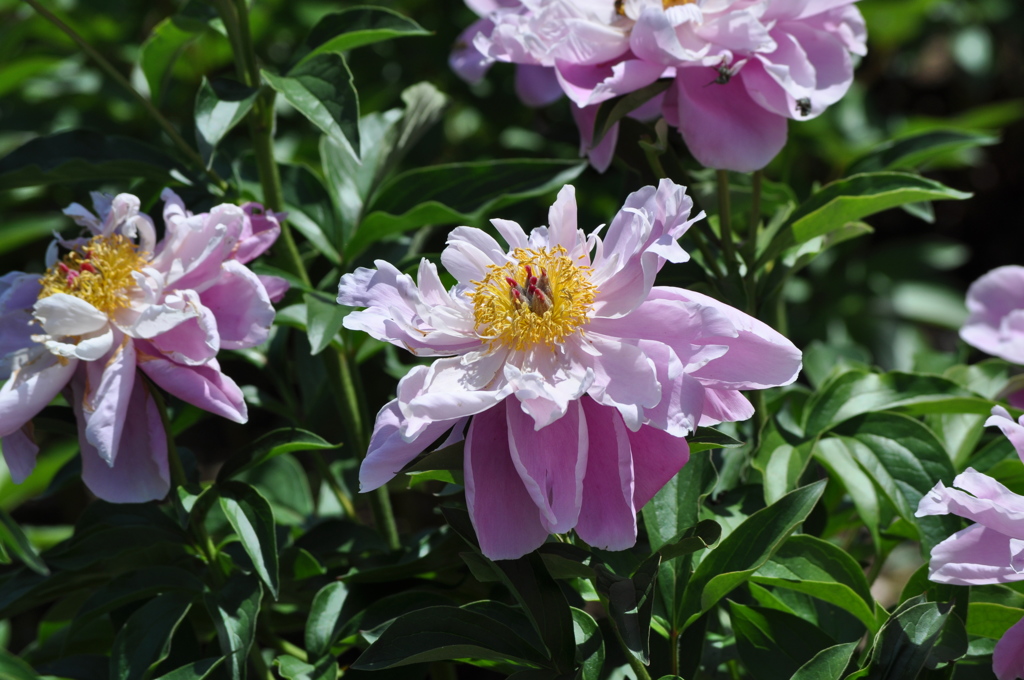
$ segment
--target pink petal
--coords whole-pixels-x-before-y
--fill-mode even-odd
[[[524,411],[534,419],[534,429],[540,429],[563,417],[572,402],[581,398],[594,382],[594,372],[570,357],[578,352],[567,351],[565,356],[556,355],[542,348],[532,352],[530,357],[521,363],[530,369],[524,372],[511,362],[504,364],[503,374]]]
[[[999,405],[992,408],[992,414],[985,422],[985,426],[997,426],[1013,445],[1019,456],[1024,462],[1024,422],[1019,422],[1014,421],[1007,410]],[[1020,419],[1024,421],[1024,416]]]
[[[563,533],[574,527],[580,512],[584,476],[587,464],[588,439],[586,425],[578,401],[570,404],[565,416],[540,430],[534,430],[533,418],[525,414],[516,400],[508,399],[506,403],[509,448],[512,460],[533,502],[540,510],[540,522],[549,533]]]
[[[633,504],[634,486],[634,472],[627,429],[617,411],[599,405],[588,397],[581,402],[586,419],[589,445],[586,473],[583,482],[583,492],[578,521],[575,528],[580,538],[593,547],[608,550],[622,550],[633,546],[636,541],[636,511]]]
[[[573,104],[570,109],[580,133],[580,156],[587,156],[591,164],[599,173],[606,172],[613,159],[620,125],[616,122],[608,131],[597,146],[592,146],[596,114],[599,106],[590,106],[582,109]]]
[[[683,371],[683,366],[674,352],[666,345],[652,341],[640,341],[640,348],[655,364],[657,371],[657,379],[661,386],[661,399],[655,407],[644,409],[645,425],[666,431],[676,437],[681,437],[695,430],[704,408],[706,390],[697,380]]]
[[[579,240],[579,234],[577,224],[577,206],[575,196],[575,188],[571,185],[564,185],[558,194],[555,203],[549,208],[548,219],[548,233],[551,246],[561,245],[571,252],[575,249]]]
[[[25,363],[15,368],[11,376],[0,388],[0,437],[6,437],[17,431],[52,400],[68,382],[74,374],[78,361],[73,359],[60,363],[55,356],[39,348],[30,355]]]
[[[978,523],[998,532],[1009,538],[1024,539],[1024,497],[1017,495],[995,480],[968,467],[964,472],[957,476],[953,483],[956,488],[948,488],[939,483],[920,501],[917,516],[953,514]]]
[[[407,397],[399,385],[399,404],[405,419],[403,425],[403,436],[412,437],[433,422],[440,420],[451,420],[476,414],[494,407],[508,396],[512,390],[507,384],[488,389],[504,363],[505,352],[498,350],[487,354],[479,354],[474,358],[468,356],[437,359],[423,375],[423,387]]]
[[[492,58],[480,52],[473,44],[474,37],[480,33],[487,35],[493,30],[494,24],[488,19],[484,18],[473,23],[459,35],[449,56],[449,66],[461,79],[471,84],[479,83],[494,62]]]
[[[966,302],[970,315],[960,331],[961,338],[969,344],[985,352],[1018,364],[1024,364],[1024,267],[1013,265],[993,269],[969,286]]]
[[[290,283],[285,279],[280,277],[269,275],[258,275],[259,280],[263,285],[271,302],[276,303],[281,300],[290,288]]]
[[[593,384],[587,392],[594,400],[603,405],[617,407],[626,421],[627,427],[634,431],[640,427],[641,408],[654,408],[661,399],[661,386],[657,380],[657,373],[650,359],[634,344],[594,333],[587,333],[587,341],[598,355],[589,357],[595,376]]]
[[[954,534],[934,547],[931,554],[929,580],[957,585],[982,585],[1024,580],[1024,573],[1014,571],[1009,537],[978,523]]]
[[[471,421],[466,439],[464,468],[467,505],[483,554],[494,560],[519,558],[544,544],[548,532],[541,523],[537,506],[522,483],[510,454],[508,433],[506,427],[506,406],[500,405],[478,414]]]
[[[264,209],[261,204],[250,202],[241,207],[247,218],[244,222],[240,238],[233,255],[234,259],[243,264],[253,260],[267,250],[276,240],[279,236],[281,231],[281,222],[285,217],[286,213],[277,213]]]
[[[644,426],[637,431],[628,433],[632,454],[635,483],[633,501],[634,509],[638,511],[689,461],[689,448],[685,438],[672,436],[667,433],[649,426]]]
[[[466,421],[461,419],[454,421],[440,421],[430,424],[411,441],[407,441],[401,437],[400,428],[402,417],[397,400],[392,400],[378,412],[367,453],[359,469],[360,491],[364,493],[377,488],[391,480],[399,471],[439,437],[455,423],[457,428]]]
[[[192,308],[199,314],[152,338],[151,342],[164,354],[175,362],[192,365],[205,363],[214,358],[220,348],[221,343],[218,333],[218,323],[212,311],[196,300]]]
[[[742,81],[742,71],[725,84],[707,85],[715,79],[715,70],[708,68],[691,67],[677,69],[679,129],[690,150],[698,161],[706,167],[744,172],[752,172],[763,168],[776,156],[785,144],[787,136],[787,119],[760,107],[749,95]]]
[[[247,409],[242,392],[231,378],[223,374],[216,359],[203,365],[191,366],[181,365],[162,357],[156,349],[139,342],[139,368],[162,389],[184,401],[207,411],[239,423],[245,423],[247,419]]]
[[[17,484],[21,484],[30,474],[34,468],[37,454],[39,450],[33,439],[33,430],[32,425],[30,421],[20,428],[7,435],[0,438],[0,448],[9,471],[12,481]]]
[[[733,390],[705,387],[702,415],[698,424],[703,427],[715,425],[724,422],[738,422],[746,420],[754,415],[754,407],[739,391]]]
[[[134,342],[125,336],[107,358],[92,362],[84,362],[81,369],[85,383],[81,405],[84,427],[84,438],[108,464],[113,465],[117,458],[123,430],[128,419],[129,403],[136,377],[136,352]]]
[[[177,215],[167,221],[167,233],[151,263],[155,269],[168,275],[167,285],[179,289],[193,289],[200,292],[210,285],[219,277],[222,264],[231,257],[241,237],[246,216],[239,206],[224,204],[213,208],[211,212],[192,216]]]
[[[518,96],[523,103],[531,107],[539,107],[548,105],[559,99],[563,93],[554,69],[537,65],[527,64],[521,64],[516,67],[515,89]]]
[[[216,316],[216,327],[220,337],[220,346],[226,349],[240,349],[254,346],[266,340],[275,315],[275,311],[264,287],[258,277],[241,263],[230,260],[223,263],[220,274],[215,283],[200,294],[201,302]]]
[[[82,478],[88,488],[101,499],[115,503],[137,503],[162,499],[168,492],[170,485],[167,442],[158,407],[142,381],[135,381],[128,403],[133,417],[127,419],[116,446],[119,451],[116,461],[110,464],[84,436],[85,424],[81,406],[83,398],[81,380],[72,382],[74,397],[74,409],[79,422],[82,469]]]
[[[999,680],[1015,680],[1019,678],[1024,678],[1024,618],[1008,629],[997,643],[993,653],[993,670]]]
[[[560,61],[556,62],[555,72],[562,89],[577,106],[583,108],[597,105],[612,98],[638,90],[656,81],[666,69],[663,65],[635,59],[625,59],[610,63],[590,65]]]

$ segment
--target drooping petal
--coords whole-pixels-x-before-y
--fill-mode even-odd
[[[754,406],[737,390],[720,389],[704,387],[704,396],[703,409],[698,425],[702,427],[712,426],[724,422],[738,422],[746,420],[754,415]]]
[[[929,580],[939,583],[947,583],[955,585],[982,585],[1024,580],[1024,574],[1015,570],[1011,564],[1010,538],[981,524],[974,524],[943,541],[932,549],[929,571]]]
[[[366,456],[359,470],[360,491],[364,493],[377,488],[391,480],[401,469],[418,455],[454,424],[465,423],[464,419],[431,423],[411,441],[403,440],[400,431],[402,417],[397,399],[389,402],[378,412]]]
[[[644,426],[637,431],[628,433],[632,454],[635,483],[633,501],[635,510],[639,511],[689,460],[689,446],[683,437],[675,437],[667,433],[649,426]]]
[[[541,523],[539,510],[522,482],[511,457],[504,404],[500,404],[473,417],[466,437],[464,470],[467,506],[483,553],[493,560],[518,558],[534,550],[544,543],[549,531]]]
[[[449,57],[449,66],[461,79],[471,84],[479,83],[494,62],[492,58],[480,52],[473,44],[474,37],[478,34],[488,34],[494,29],[494,23],[485,18],[475,22],[462,32],[455,41],[455,45]]]
[[[269,275],[258,275],[259,280],[263,285],[271,302],[276,303],[281,300],[290,288],[290,284],[285,278]]]
[[[240,423],[247,422],[247,408],[241,390],[231,378],[221,372],[218,362],[214,359],[202,365],[188,366],[176,363],[162,356],[158,350],[150,345],[139,343],[138,366],[156,384],[169,393],[204,410]]]
[[[689,149],[701,164],[707,167],[742,172],[751,172],[762,169],[782,150],[787,138],[787,119],[763,108],[752,99],[742,81],[742,71],[724,84],[707,85],[716,78],[713,69],[691,67],[677,69],[679,129]]]
[[[215,283],[200,294],[201,303],[216,316],[216,326],[221,346],[226,349],[241,349],[255,346],[266,340],[275,316],[275,311],[265,288],[256,275],[239,262],[229,260],[223,263],[220,274]]]
[[[992,414],[985,422],[985,426],[997,426],[1013,445],[1023,462],[1024,460],[1024,422],[1018,422],[1014,421],[1007,410],[1001,406],[995,406],[992,410]]]
[[[10,378],[0,388],[0,437],[5,437],[21,429],[23,425],[47,405],[70,380],[78,364],[74,359],[61,362],[53,355],[38,347],[29,350],[17,357]]]
[[[128,419],[129,403],[136,377],[136,353],[133,341],[124,336],[122,341],[114,348],[109,357],[101,361],[87,362],[80,368],[85,385],[82,396],[81,408],[84,425],[84,439],[95,448],[97,453],[108,465],[114,465],[118,456],[122,433]]]
[[[505,352],[497,351],[436,360],[422,375],[423,387],[407,397],[403,392],[401,382],[399,392],[399,404],[405,418],[402,433],[407,438],[414,437],[431,423],[440,420],[451,420],[476,414],[491,408],[504,400],[512,391],[508,383],[491,386],[503,364]]]
[[[32,423],[30,422],[7,435],[0,438],[0,448],[9,471],[12,481],[17,484],[21,483],[30,475],[34,468],[37,454],[39,450],[33,439],[33,432]]]
[[[613,159],[619,131],[619,124],[615,123],[607,132],[598,144],[593,144],[596,116],[599,107],[595,105],[581,108],[573,104],[570,108],[580,134],[580,150],[579,155],[588,157],[591,164],[600,174],[607,170]]]
[[[206,363],[215,357],[221,346],[221,340],[218,330],[218,320],[210,309],[196,301],[191,307],[197,315],[152,338],[151,343],[166,356],[176,362],[189,365],[196,365]]]
[[[514,465],[533,502],[540,510],[541,523],[549,533],[564,533],[575,526],[579,515],[582,500],[583,478],[586,471],[588,451],[587,425],[578,401],[570,404],[565,416],[540,430],[535,430],[533,420],[522,409],[516,400],[508,399],[506,403],[509,448]]]
[[[232,257],[240,263],[247,263],[259,256],[271,246],[279,236],[281,231],[281,221],[286,217],[286,213],[276,213],[266,209],[261,204],[250,202],[242,206],[243,213],[248,217],[243,226],[239,241]]]
[[[920,501],[917,515],[953,514],[981,524],[1009,538],[1024,539],[1024,497],[1017,495],[992,478],[968,467],[964,472],[957,476],[953,483],[955,488],[948,488],[939,483]]]
[[[998,680],[1016,680],[1024,677],[1024,618],[1008,629],[997,643],[993,652],[993,670]]]
[[[539,107],[548,105],[559,99],[563,94],[560,83],[553,69],[535,65],[523,64],[516,67],[515,86],[516,94],[525,105],[532,107]]]
[[[582,502],[575,530],[584,541],[594,547],[607,550],[622,550],[633,546],[637,540],[636,511],[633,504],[634,486],[634,472],[628,431],[617,411],[599,405],[588,397],[581,401],[586,420],[589,444],[586,473],[583,480]]]
[[[88,488],[101,499],[115,503],[138,503],[162,499],[170,489],[170,480],[166,434],[162,424],[159,409],[142,380],[134,382],[129,401],[132,415],[124,425],[117,447],[119,451],[116,461],[110,463],[85,437],[85,426],[81,405],[84,395],[80,381],[73,381],[75,411],[79,421],[80,442],[82,462],[82,478]]]
[[[700,382],[685,372],[682,363],[671,349],[666,345],[653,341],[641,340],[638,347],[653,361],[657,371],[657,379],[661,386],[661,398],[656,406],[644,409],[643,415],[647,426],[666,431],[676,437],[681,437],[694,431],[703,416],[706,390]]]
[[[102,329],[108,324],[108,316],[86,301],[76,297],[62,293],[57,293],[38,300],[34,306],[34,315],[48,335],[55,336],[78,336],[93,333]]]

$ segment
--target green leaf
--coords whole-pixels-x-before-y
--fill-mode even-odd
[[[221,652],[226,657],[230,676],[234,680],[244,680],[249,651],[255,639],[257,623],[262,596],[262,588],[259,580],[245,574],[237,573],[215,592],[209,591],[204,595],[206,608],[214,623]]]
[[[743,442],[710,427],[699,427],[693,435],[686,438],[691,455],[704,451],[722,448],[734,448],[743,446]]]
[[[287,75],[277,75],[265,70],[261,72],[266,81],[312,123],[339,144],[350,145],[355,155],[359,155],[359,110],[358,95],[352,81],[352,75],[344,58],[340,55],[332,53],[323,53],[304,61],[289,71]]]
[[[820,189],[796,209],[758,258],[758,267],[774,259],[784,250],[830,232],[867,216],[907,203],[931,200],[961,200],[971,197],[970,193],[957,191],[938,182],[912,174],[895,172],[880,172],[861,174],[835,181]]]
[[[306,625],[305,639],[306,649],[312,657],[317,658],[327,654],[335,640],[344,622],[340,620],[341,611],[348,595],[348,588],[343,582],[333,582],[323,587],[314,597],[309,612]]]
[[[857,370],[851,370],[837,376],[823,386],[806,406],[807,419],[805,430],[808,437],[819,434],[853,417],[870,412],[897,409],[910,415],[933,413],[970,413],[984,415],[990,414],[992,405],[990,401],[970,392],[951,380],[933,375],[898,372],[880,374]]]
[[[311,51],[302,58],[303,62],[317,55],[329,52],[343,52],[362,46],[394,38],[430,35],[430,33],[414,21],[392,10],[381,7],[357,6],[326,15],[313,28],[306,40],[306,45]]]
[[[296,428],[282,428],[265,434],[237,452],[223,464],[218,474],[218,481],[225,481],[240,473],[255,467],[274,457],[290,452],[328,450],[338,448],[341,444],[331,444],[319,436],[311,432]]]
[[[307,310],[307,331],[311,349],[310,353],[315,356],[324,350],[333,340],[336,334],[341,330],[344,318],[353,309],[340,305],[334,301],[324,301],[321,297],[311,294],[305,294],[304,298]]]
[[[468,658],[536,664],[543,664],[546,660],[540,653],[507,626],[483,614],[457,607],[435,606],[414,611],[396,618],[351,666],[357,670],[376,670],[424,662]]]
[[[346,249],[348,258],[353,259],[373,243],[428,224],[480,224],[485,216],[492,216],[497,210],[527,198],[537,196],[559,188],[579,175],[586,166],[581,162],[524,159],[468,162],[434,166],[407,171],[386,182],[375,196],[358,230],[352,237]]]
[[[199,36],[206,26],[201,23],[183,16],[173,16],[165,19],[158,23],[149,37],[142,45],[139,52],[139,64],[148,84],[152,101],[158,106],[169,81],[174,64],[184,49]]]
[[[49,570],[38,554],[34,547],[25,535],[21,528],[6,511],[0,508],[0,545],[35,572],[44,576],[49,575]]]
[[[94,618],[136,601],[165,593],[175,593],[184,600],[202,593],[203,586],[201,580],[191,573],[179,567],[157,565],[129,571],[110,581],[91,595],[77,611],[74,622],[77,627],[91,623]]]
[[[701,521],[695,526],[685,531],[681,537],[669,543],[662,545],[658,551],[663,560],[668,560],[708,548],[714,544],[720,539],[722,532],[722,527],[717,521],[706,519]]]
[[[995,603],[985,602],[973,602],[968,605],[967,634],[1000,640],[1008,629],[1020,621],[1024,615],[1024,610]]]
[[[176,669],[154,680],[204,680],[212,674],[224,661],[226,657],[217,657],[199,660]]]
[[[276,599],[278,591],[278,556],[274,517],[272,509],[267,500],[253,487],[239,482],[229,481],[218,485],[220,506],[239,539],[245,551],[249,556],[258,575],[270,589]]]
[[[305,166],[279,163],[280,168],[284,205],[288,215],[288,223],[297,230],[323,255],[333,264],[341,264],[341,259],[338,248],[342,241],[341,230],[332,200],[321,180]],[[321,138],[324,143],[330,143],[327,136]]]
[[[756,680],[788,680],[804,664],[811,660],[818,651],[834,645],[835,641],[814,624],[790,613],[764,607],[750,607],[729,601],[730,616],[736,636],[737,649],[745,667]]]
[[[754,513],[743,522],[700,562],[689,581],[683,594],[682,611],[686,618],[683,628],[688,627],[730,591],[745,581],[770,558],[796,527],[806,519],[822,494],[825,484],[823,480],[788,493],[773,504]]]
[[[657,551],[679,537],[699,522],[698,511],[703,499],[713,490],[718,477],[709,453],[705,451],[695,454],[691,453],[689,462],[673,477],[664,486],[643,509],[643,517],[652,551]]]
[[[835,437],[871,478],[874,483],[887,497],[904,520],[920,529],[922,546],[926,551],[957,530],[960,521],[954,516],[915,518],[914,514],[922,497],[940,480],[951,485],[955,473],[947,453],[932,432],[918,421],[903,415],[891,413],[870,413],[847,421],[833,431]]]
[[[803,665],[795,672],[790,680],[841,680],[844,675],[859,642],[855,641],[849,643],[841,644],[821,650],[810,660]]]
[[[673,80],[667,78],[658,80],[651,84],[622,96],[605,101],[600,104],[595,115],[593,136],[588,145],[593,148],[599,145],[609,130],[623,118],[656,96],[663,93],[672,84]]]
[[[0,648],[0,680],[40,680],[40,677],[31,666],[18,656],[4,649]]]
[[[275,658],[275,663],[278,667],[281,675],[289,680],[336,680],[339,676],[339,671],[336,659],[329,655],[317,659],[315,664],[304,662],[297,658],[287,655],[283,655]]]
[[[654,600],[654,594],[661,557],[656,553],[641,564],[630,579],[615,575],[602,567],[598,569],[597,590],[607,597],[609,614],[622,640],[623,645],[637,660],[646,665],[650,663],[649,639]]]
[[[932,158],[955,150],[996,144],[1000,140],[993,135],[957,129],[935,129],[916,133],[905,137],[885,141],[851,164],[847,171],[848,176],[868,172],[918,167]]]
[[[63,215],[58,216],[52,215],[33,215],[19,218],[12,216],[4,221],[3,228],[0,232],[0,255],[16,251],[26,245],[44,239],[52,239],[53,232],[67,227],[69,223]],[[0,492],[0,497],[7,499],[7,495]],[[41,246],[40,252],[44,251]]]
[[[797,591],[841,607],[855,616],[873,633],[877,632],[878,626],[875,615],[875,602],[864,574],[857,562],[847,553],[829,542],[807,535],[795,535],[790,537],[768,561],[750,578],[753,582]]]
[[[258,90],[228,79],[216,78],[211,81],[204,77],[196,96],[194,115],[195,120],[197,145],[208,166],[212,163],[214,149],[227,133],[243,120],[252,107],[258,94]]]
[[[605,656],[604,641],[597,623],[587,612],[573,607],[571,611],[574,627],[574,634],[576,645],[576,663],[579,668],[578,680],[599,680],[604,666]]]
[[[136,610],[127,620],[115,639],[111,650],[110,675],[111,680],[136,680],[145,677],[152,666],[166,658],[170,650],[171,637],[191,607],[191,601],[175,593],[167,593],[157,597]]]
[[[916,678],[925,667],[935,668],[940,664],[958,658],[967,652],[968,640],[963,625],[956,616],[951,616],[953,605],[923,601],[923,595],[908,600],[898,607],[876,636],[866,677],[874,679],[896,680],[906,678]]]
[[[162,183],[172,183],[172,171],[181,171],[178,165],[160,150],[127,137],[109,136],[86,130],[73,130],[34,138],[0,159],[0,189],[89,181],[93,184],[105,181],[120,181],[124,182],[147,179]]]

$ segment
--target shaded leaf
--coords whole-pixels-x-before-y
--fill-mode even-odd
[[[915,678],[925,667],[932,668],[961,656],[967,651],[967,636],[962,623],[957,617],[951,615],[953,605],[924,601],[923,595],[908,600],[898,607],[876,636],[870,660],[865,677],[873,680]]]
[[[199,660],[170,672],[154,680],[204,680],[225,661],[225,657],[217,657]]]
[[[333,301],[325,301],[315,294],[304,294],[307,311],[307,331],[312,355],[316,355],[323,351],[333,340],[336,334],[341,330],[344,318],[350,312],[351,308],[340,305]]]
[[[414,21],[390,9],[383,7],[357,6],[326,15],[319,20],[306,39],[306,46],[311,50],[302,61],[327,52],[342,52],[373,43],[401,37],[431,35]]]
[[[998,138],[988,134],[964,130],[950,129],[935,129],[916,133],[905,137],[885,141],[851,164],[847,171],[848,175],[886,170],[916,167],[934,157],[959,149],[998,144]]]
[[[169,652],[172,635],[191,607],[191,601],[177,593],[166,593],[155,598],[138,609],[129,617],[115,639],[111,651],[111,680],[134,680],[143,678],[152,666],[166,658]]]
[[[348,588],[343,582],[333,582],[323,587],[314,597],[309,612],[306,625],[305,639],[306,649],[312,657],[317,658],[328,653],[338,634],[345,622],[340,620],[341,611],[348,595]]]
[[[247,656],[255,638],[257,622],[262,594],[262,589],[259,580],[243,574],[235,574],[215,592],[207,592],[204,597],[206,608],[214,623],[221,652],[226,658],[230,676],[234,680],[244,680],[246,673]]]
[[[244,483],[230,481],[218,485],[220,506],[239,539],[246,553],[250,558],[257,573],[276,598],[278,590],[278,557],[274,518],[272,509],[268,501],[254,488]]]
[[[1006,631],[1021,620],[1024,615],[1024,609],[987,602],[973,602],[968,605],[968,615],[966,627],[968,634],[975,635],[997,640],[1002,638]]]
[[[722,533],[722,526],[713,520],[707,519],[701,521],[695,526],[688,530],[676,540],[662,546],[659,550],[663,560],[669,560],[679,556],[689,554],[709,547],[718,541]]]
[[[837,645],[822,650],[797,670],[790,680],[841,680],[844,676],[845,672],[856,649],[858,641]]]
[[[591,148],[598,146],[609,130],[623,118],[653,98],[665,92],[673,81],[667,78],[658,80],[651,84],[618,97],[605,101],[600,104],[595,116],[593,137],[589,144]]]
[[[661,556],[656,553],[641,564],[629,579],[614,574],[603,568],[598,569],[597,589],[607,597],[609,614],[622,640],[625,649],[645,665],[650,663],[649,641],[655,589]]]
[[[604,666],[605,656],[604,642],[597,622],[586,612],[573,607],[571,611],[573,620],[576,646],[576,662],[579,668],[579,680],[599,680]]]
[[[49,570],[21,528],[7,512],[0,508],[0,547],[4,548],[32,570],[44,576],[49,575]]]
[[[171,75],[172,69],[182,51],[206,29],[206,24],[192,17],[183,14],[164,19],[155,26],[151,34],[141,46],[139,53],[139,65],[146,79],[150,92],[151,99],[159,106]]]
[[[212,162],[213,154],[217,145],[229,131],[242,121],[253,105],[258,94],[258,90],[225,78],[215,78],[209,81],[205,76],[196,95],[194,115],[197,143],[201,154],[209,166]]]
[[[225,481],[237,474],[255,467],[272,458],[289,452],[328,450],[338,448],[339,444],[331,444],[319,436],[311,432],[296,428],[282,428],[263,435],[239,451],[226,461],[218,473],[218,481]]]
[[[789,680],[801,666],[811,660],[818,651],[834,645],[835,641],[814,624],[790,613],[764,607],[750,607],[729,601],[729,610],[739,655],[749,673],[757,680]]]

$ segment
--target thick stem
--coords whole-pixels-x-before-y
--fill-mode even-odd
[[[674,676],[679,676],[679,632],[673,628],[670,632],[670,673]]]
[[[156,108],[152,102],[139,93],[119,71],[73,29],[35,0],[23,0],[28,4],[40,15],[68,36],[120,86],[130,93],[169,137],[174,145],[198,168],[202,170],[221,191],[225,191],[229,188],[227,184],[212,168],[208,168],[205,162],[196,150],[184,140],[174,127]]]

